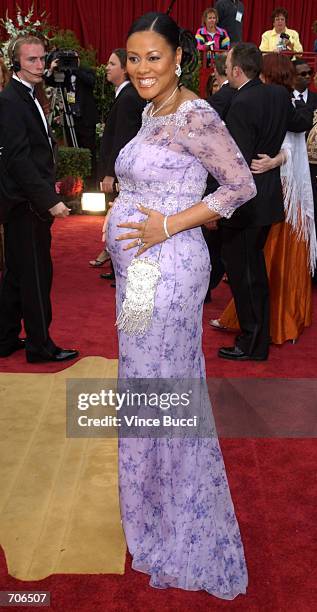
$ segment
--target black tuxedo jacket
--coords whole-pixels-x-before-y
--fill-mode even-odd
[[[32,97],[25,86],[12,78],[10,82],[0,96],[0,166],[0,217],[2,222],[7,221],[11,214],[18,214],[25,211],[25,207],[29,206],[42,217],[53,219],[47,211],[61,200],[55,191],[55,169],[54,154],[40,113]]]
[[[142,113],[146,103],[138,94],[136,90],[130,82],[120,92],[114,102],[108,117],[105,127],[101,142],[100,155],[100,169],[99,173],[101,179],[107,176],[115,176],[115,161],[120,151],[137,133],[141,127],[142,119]]]
[[[264,153],[274,158],[280,150],[287,131],[301,132],[308,130],[312,120],[312,113],[308,108],[294,109],[288,92],[284,87],[277,85],[265,85],[257,78],[251,80],[240,89],[232,99],[232,102],[226,117],[226,123],[229,130],[249,165],[258,154]],[[237,210],[230,219],[221,221],[223,225],[236,228],[264,226],[283,220],[284,216],[283,196],[280,175],[280,168],[276,169],[254,176],[258,195]]]
[[[76,100],[79,104],[80,112],[80,116],[78,119],[82,126],[90,127],[94,127],[99,120],[97,108],[93,92],[95,85],[95,73],[90,69],[84,69],[80,67],[72,73],[76,75],[75,94]]]
[[[79,67],[70,72],[66,70],[64,83],[61,84],[62,88],[68,92],[72,90],[71,77],[73,74],[76,78],[75,87],[75,92],[76,106],[79,111],[79,115],[74,117],[75,121],[80,122],[81,125],[85,127],[95,127],[99,120],[99,116],[94,96],[95,78],[95,72],[91,69]],[[54,70],[50,76],[45,76],[45,83],[50,86],[54,87],[58,86],[55,80]]]
[[[243,16],[244,10],[244,3],[240,0],[218,0],[213,4],[218,12],[219,20],[218,25],[226,30],[230,38],[231,42],[238,42],[242,40],[242,20],[237,22],[236,16],[238,10]]]
[[[66,74],[64,86],[68,92],[71,90],[71,75],[76,76],[75,89],[75,93],[76,105],[79,110],[79,116],[75,116],[75,121],[80,122],[81,126],[88,127],[95,127],[99,117],[94,96],[95,78],[95,74],[93,70],[80,67],[71,71],[71,73],[67,72]],[[46,81],[52,83],[54,80],[54,71],[52,77]]]
[[[216,93],[208,97],[207,100],[211,107],[215,109],[221,118],[221,119],[225,120],[226,116],[231,104],[233,96],[236,94],[236,90],[228,84],[224,84]]]
[[[207,101],[210,105],[219,115],[221,119],[225,120],[227,114],[231,104],[233,96],[236,94],[236,90],[228,85],[230,84],[225,84],[214,94],[208,97]],[[208,174],[206,188],[204,196],[214,193],[219,186],[219,184],[215,178],[210,174]]]
[[[307,103],[303,100],[296,100],[295,103],[296,108],[308,107],[314,114],[315,109],[316,111],[317,109],[317,93],[308,90],[307,99]]]
[[[308,90],[308,94],[307,101],[306,105],[314,112],[316,109],[317,111],[317,93],[312,91]]]

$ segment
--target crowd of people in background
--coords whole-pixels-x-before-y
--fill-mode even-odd
[[[95,133],[98,115],[93,93],[95,84],[94,70],[81,68],[79,57],[77,67],[66,73],[66,90],[78,145],[90,149],[92,162],[90,185],[93,189],[99,184],[106,197],[108,213],[118,193],[115,164],[120,149],[133,138],[141,126],[144,103],[139,97],[129,78],[126,68],[127,59],[125,49],[115,49],[111,54],[107,63],[106,79],[114,86],[115,94],[114,102],[106,122],[98,153],[98,166]],[[225,121],[230,110],[235,90],[227,75],[227,62],[228,52],[241,42],[245,7],[241,0],[219,0],[205,9],[195,36],[197,50],[206,56],[209,76],[206,86],[206,99]],[[262,76],[266,83],[276,83],[286,87],[295,108],[309,109],[313,114],[317,109],[317,95],[309,90],[314,76],[311,66],[301,57],[303,50],[298,31],[288,28],[288,11],[281,6],[272,12],[272,29],[263,32],[259,48],[263,54],[266,71]],[[314,254],[311,238],[311,224],[309,231],[296,229],[296,221],[291,230],[302,245],[303,236],[305,245],[302,249],[306,281],[302,285],[300,294],[293,290],[293,301],[289,309],[287,331],[283,322],[278,324],[279,330],[284,329],[283,333],[276,333],[271,329],[270,336],[273,342],[281,343],[288,339],[296,341],[302,330],[311,323],[311,293],[309,275],[313,274],[316,281]],[[212,272],[206,301],[211,301],[211,292],[227,274],[223,260],[223,239],[224,229],[219,222],[214,228],[202,227],[209,250],[212,266]],[[269,233],[265,250],[266,266],[269,271],[272,313],[277,309],[286,316],[287,308],[279,308],[273,304],[282,304],[280,292],[285,285],[272,280],[272,276],[285,279],[285,275],[277,276],[275,262],[279,256],[277,247],[272,251],[270,246],[276,228]],[[294,164],[294,150],[291,155],[284,142],[284,157],[262,160],[260,150],[257,158],[250,160],[254,173],[266,173],[271,163],[279,167],[285,191],[286,179],[283,173],[287,164],[286,148]],[[232,301],[220,318],[211,320],[211,325],[218,329],[238,329],[240,324]],[[317,165],[313,152],[306,164],[310,171],[311,190],[304,201],[313,198],[316,220],[317,214]],[[55,75],[58,70],[57,50],[53,49],[43,75],[46,86],[56,86]],[[99,254],[89,262],[92,267],[102,267],[107,261],[112,266],[106,243]],[[35,83],[37,98],[47,116],[50,112],[42,83]],[[0,90],[6,86],[10,78],[10,71],[0,57]],[[312,133],[317,115],[306,128],[306,136],[312,150],[315,141]],[[115,287],[114,267],[100,275]],[[207,182],[207,191],[217,189],[217,182],[209,174]],[[66,124],[67,144],[71,144],[69,129]],[[290,249],[294,257],[298,250],[293,243]],[[103,230],[104,238],[108,218],[107,214]],[[284,229],[278,236],[282,242]],[[317,32],[316,21],[312,28]],[[295,257],[296,262],[302,261],[300,257]],[[288,58],[280,52],[288,52]],[[285,72],[282,79],[282,64]]]
[[[303,49],[298,32],[288,27],[288,11],[280,6],[272,12],[272,29],[263,32],[259,48],[263,55],[263,69],[260,77],[267,83],[275,83],[286,88],[295,108],[311,111],[311,120],[305,132],[295,135],[289,132],[284,141],[280,154],[272,159],[258,151],[257,158],[250,162],[254,175],[265,173],[279,166],[283,186],[286,221],[274,222],[263,245],[270,289],[270,331],[267,336],[273,343],[281,344],[287,340],[296,341],[305,327],[309,326],[312,320],[311,275],[316,280],[316,269],[317,165],[312,152],[313,146],[307,150],[305,138],[315,143],[314,133],[317,129],[317,103],[317,94],[310,90],[314,76],[313,69],[302,56]],[[207,56],[206,66],[212,70],[206,85],[206,97],[209,102],[226,122],[235,90],[227,79],[225,63],[229,48],[238,44],[220,10],[210,6],[202,15],[202,26],[196,32],[197,48]],[[212,266],[212,273],[206,301],[211,301],[211,289],[216,287],[223,275],[227,278],[228,266],[224,266],[223,229],[219,223],[217,228],[203,230],[209,249]],[[212,327],[223,330],[243,330],[243,313],[240,305],[240,321],[236,310],[238,298],[233,288],[234,280],[230,279],[234,297],[220,318],[210,320]],[[240,24],[243,17],[243,7],[240,3],[230,0],[226,2],[217,2],[214,7],[227,5]],[[209,176],[207,189],[214,190],[218,185]],[[222,50],[221,35],[225,37],[227,48]],[[243,147],[238,139],[238,144],[243,152]],[[317,30],[315,21],[312,29]]]

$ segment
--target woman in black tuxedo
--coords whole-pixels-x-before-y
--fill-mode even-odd
[[[116,179],[115,172],[115,161],[120,151],[137,133],[141,127],[142,119],[142,113],[146,102],[140,97],[130,81],[126,71],[126,67],[127,59],[126,50],[120,48],[114,50],[111,54],[107,66],[107,80],[115,86],[115,100],[109,114],[101,141],[99,170],[101,189],[107,196],[107,201],[113,201],[117,194],[115,188]],[[109,255],[103,250],[94,261],[89,262],[93,267],[97,267],[107,260]],[[102,278],[113,280],[115,275],[112,273],[102,275]]]
[[[100,160],[100,173],[102,184],[102,188],[104,192],[110,194],[114,192],[115,174],[115,162],[119,152],[136,134],[140,129],[142,121],[142,114],[145,104],[144,100],[140,97],[130,81],[126,71],[127,58],[125,49],[116,49],[111,53],[107,66],[107,80],[115,86],[115,100],[107,120],[103,136],[101,141]]]

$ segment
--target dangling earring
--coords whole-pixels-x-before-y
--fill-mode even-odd
[[[180,77],[182,73],[182,69],[180,65],[180,64],[177,63],[176,66],[175,73],[178,78]]]

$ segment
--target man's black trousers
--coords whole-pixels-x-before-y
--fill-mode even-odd
[[[222,226],[222,257],[232,291],[240,327],[241,333],[236,340],[236,345],[247,354],[258,356],[266,356],[268,352],[270,337],[269,327],[270,323],[270,306],[268,281],[263,250],[271,226],[244,228],[233,228]]]
[[[52,282],[52,264],[50,252],[51,242],[51,222],[43,220],[27,208],[22,214],[17,215],[4,225],[5,261],[5,269],[2,276],[0,287],[0,352],[14,345],[21,330],[21,319],[23,319],[27,338],[26,343],[27,350],[43,353],[47,351],[54,352],[55,346],[49,336],[49,328],[52,316],[50,297],[50,293]]]

